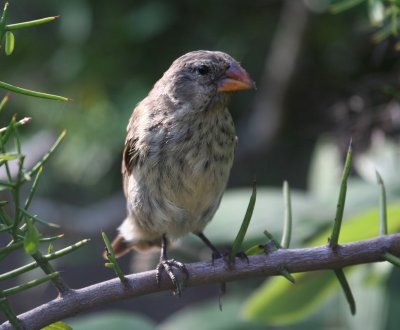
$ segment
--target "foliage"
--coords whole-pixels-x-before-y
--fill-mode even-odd
[[[398,29],[400,25],[400,2],[396,0],[338,0],[333,2],[330,8],[331,12],[336,14],[342,12],[360,4],[364,4],[367,6],[370,23],[373,27],[377,27],[378,31],[373,35],[372,40],[377,43],[381,42],[390,36],[398,36]]]
[[[46,162],[54,152],[65,136],[65,130],[60,136],[48,153],[39,161],[30,168],[26,168],[24,163],[25,157],[22,151],[20,135],[20,128],[29,122],[30,118],[17,119],[15,114],[7,126],[0,129],[0,167],[5,177],[0,183],[0,190],[10,193],[10,200],[4,199],[0,201],[0,235],[9,237],[8,243],[0,247],[0,262],[18,250],[23,250],[35,261],[15,269],[0,274],[0,281],[6,280],[40,267],[46,275],[14,287],[0,289],[0,309],[17,330],[22,328],[8,300],[8,296],[24,291],[48,281],[52,282],[61,295],[66,293],[69,289],[67,285],[61,277],[59,272],[56,272],[49,261],[63,256],[86,244],[88,240],[84,240],[58,251],[51,251],[47,254],[41,253],[41,246],[48,244],[62,237],[62,235],[43,237],[38,226],[42,225],[52,227],[59,227],[40,218],[31,212],[29,208],[34,197]],[[42,24],[53,20],[57,17],[52,17],[33,21],[13,24],[7,24],[9,4],[6,0],[0,22],[0,43],[5,36],[5,55],[12,55],[14,47],[14,36],[11,31],[16,29],[20,29]],[[66,98],[50,94],[32,91],[0,82],[0,87],[13,92],[42,98],[66,101]],[[11,95],[7,94],[0,103],[0,111],[4,109]],[[30,186],[28,195],[23,199],[22,189],[26,186]]]

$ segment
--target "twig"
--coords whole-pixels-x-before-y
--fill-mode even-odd
[[[280,271],[281,264],[285,266],[290,273],[327,269],[341,269],[347,266],[382,261],[385,252],[400,256],[400,234],[394,234],[338,246],[334,253],[328,246],[299,249],[282,249],[266,254],[262,254],[249,257],[249,262],[237,260],[234,268],[228,269],[225,263],[221,260],[214,261],[214,266],[211,261],[194,263],[186,265],[191,277],[186,282],[186,286],[196,286],[205,284],[226,282],[259,276],[281,275]],[[172,289],[171,281],[164,277],[158,287],[155,278],[155,271],[149,271],[126,276],[128,282],[133,285],[124,286],[118,278],[99,283],[77,290],[70,290],[65,296],[53,300],[18,316],[25,329],[38,329],[57,321],[105,304],[119,300],[127,299],[148,294]],[[11,330],[12,326],[7,322],[0,325],[0,330]]]

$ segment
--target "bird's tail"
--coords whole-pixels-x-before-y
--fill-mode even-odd
[[[129,252],[132,248],[132,246],[121,236],[123,235],[117,235],[115,239],[113,240],[112,244],[112,248],[115,256],[118,258]],[[107,260],[108,259],[107,255],[107,251],[104,251],[103,256],[103,258]]]

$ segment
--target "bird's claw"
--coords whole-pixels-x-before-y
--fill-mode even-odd
[[[249,263],[249,259],[245,252],[244,251],[240,251],[236,254],[236,258],[237,257],[243,261],[245,260],[247,263],[248,265]]]
[[[173,271],[173,267],[177,268],[178,269],[183,273],[184,273],[187,280],[189,277],[189,273],[185,265],[182,263],[173,259],[162,259],[159,263],[156,268],[156,279],[157,285],[160,285],[161,281],[161,275],[164,270],[168,275],[174,287],[174,289],[173,293],[179,295],[177,296],[181,296],[182,292],[182,289],[181,284],[177,278]]]
[[[229,248],[223,253],[213,251],[212,256],[212,264],[214,264],[214,261],[217,259],[221,259],[221,257],[224,261],[226,263],[231,266],[232,264],[230,257],[231,249]],[[243,251],[239,251],[235,256],[236,257],[243,261],[244,259],[249,265],[249,260],[247,255]]]

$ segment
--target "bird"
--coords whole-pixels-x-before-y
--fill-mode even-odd
[[[144,251],[154,247],[161,248],[160,260],[156,269],[156,282],[160,284],[161,274],[165,270],[174,285],[174,293],[181,294],[181,288],[172,268],[177,268],[189,278],[189,273],[183,263],[167,257],[167,249],[172,242],[190,233],[197,235],[212,251],[213,257],[221,257],[221,254],[203,233],[205,227],[212,219],[219,206],[227,184],[234,157],[237,141],[234,124],[227,106],[233,93],[242,90],[255,89],[255,84],[249,75],[235,59],[226,53],[219,51],[198,50],[186,53],[175,60],[169,68],[155,84],[147,96],[133,110],[127,128],[127,135],[122,157],[122,168],[123,188],[127,203],[127,216],[118,229],[118,233],[112,244],[114,255],[120,257],[131,250]]]

